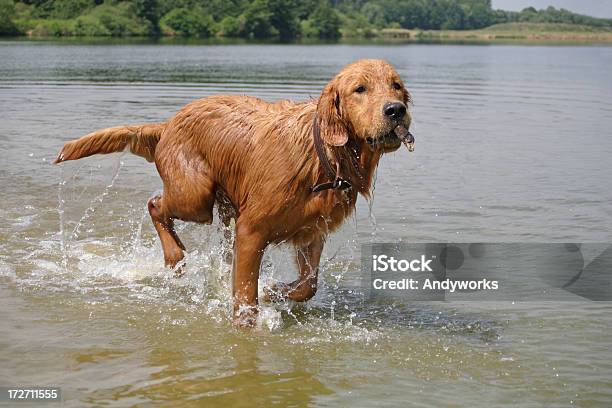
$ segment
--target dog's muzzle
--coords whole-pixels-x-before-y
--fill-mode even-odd
[[[367,141],[372,148],[382,147],[385,152],[394,151],[400,147],[403,142],[410,152],[414,151],[415,138],[414,137],[407,127],[402,124],[398,124],[393,130],[381,137],[375,138],[368,138]]]

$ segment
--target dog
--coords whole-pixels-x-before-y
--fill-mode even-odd
[[[399,75],[389,63],[381,60],[360,60],[346,66],[326,85],[319,98],[300,103],[284,100],[271,104],[255,97],[222,95],[208,97],[191,102],[165,123],[113,127],[97,131],[65,144],[55,162],[59,163],[89,156],[127,150],[155,164],[163,182],[163,193],[148,200],[148,209],[162,246],[166,266],[174,268],[183,260],[185,247],[174,230],[173,219],[209,224],[213,221],[213,208],[216,203],[221,221],[227,226],[235,218],[235,236],[233,256],[233,321],[240,326],[255,325],[258,308],[258,279],[263,255],[267,245],[285,242],[294,244],[299,279],[287,284],[279,284],[264,289],[266,301],[306,301],[316,294],[319,263],[325,240],[354,211],[357,195],[368,196],[373,186],[373,176],[382,154],[396,151],[404,141],[411,151],[414,141],[408,129],[412,120],[409,109],[411,97]]]

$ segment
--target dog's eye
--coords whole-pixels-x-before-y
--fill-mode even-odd
[[[365,86],[361,85],[359,86],[355,89],[355,92],[360,93],[364,93],[366,90]]]
[[[392,85],[395,90],[399,90],[401,89],[401,85],[397,82],[394,82],[393,85]]]

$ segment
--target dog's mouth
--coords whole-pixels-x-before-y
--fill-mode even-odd
[[[414,137],[407,127],[402,124],[398,124],[395,128],[388,133],[378,138],[367,138],[367,142],[372,148],[376,148],[380,146],[384,148],[399,148],[400,144],[404,143],[410,152],[414,151],[415,138]]]
[[[414,151],[415,138],[414,137],[406,126],[400,124],[394,128],[393,133],[397,138],[399,138],[402,143],[404,143],[410,152]]]

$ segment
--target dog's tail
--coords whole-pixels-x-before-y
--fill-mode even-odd
[[[58,164],[65,161],[75,160],[97,154],[104,154],[123,151],[129,148],[130,152],[144,158],[150,162],[154,162],[155,150],[166,124],[164,123],[152,124],[126,126],[121,126],[103,129],[89,134],[65,144],[62,149],[54,164]]]

